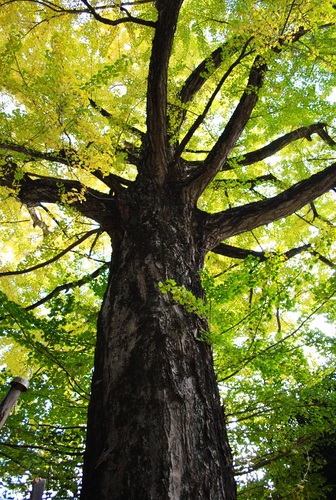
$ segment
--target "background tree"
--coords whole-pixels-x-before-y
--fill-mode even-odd
[[[311,452],[318,437],[332,428],[334,340],[309,322],[315,316],[332,322],[335,287],[333,277],[334,188],[336,179],[332,135],[333,115],[335,10],[332,2],[239,2],[163,0],[103,3],[82,1],[35,2],[10,0],[1,2],[2,111],[0,121],[3,216],[2,325],[8,366],[14,366],[13,355],[29,366],[32,386],[16,417],[25,423],[24,430],[6,426],[4,462],[24,464],[16,474],[48,467],[52,486],[65,498],[78,495],[76,477],[83,445],[83,423],[88,399],[94,323],[102,292],[107,287],[99,313],[81,498],[153,498],[236,498],[232,464],[212,358],[213,343],[220,390],[226,399],[228,421],[232,423],[232,443],[237,451],[236,474],[242,476],[241,491],[249,498],[272,494],[321,494],[323,478],[309,480],[322,464],[310,465]],[[200,274],[207,259],[207,270],[202,277],[208,297],[206,306]],[[112,243],[112,260],[108,256],[109,238]],[[247,475],[259,469],[256,479]]]

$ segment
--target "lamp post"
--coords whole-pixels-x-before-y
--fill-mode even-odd
[[[15,377],[11,383],[11,387],[7,394],[0,404],[0,429],[1,429],[7,418],[11,410],[17,401],[21,393],[21,392],[25,392],[28,388],[29,384],[28,380],[21,377]]]

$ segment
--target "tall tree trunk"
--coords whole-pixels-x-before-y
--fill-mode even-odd
[[[231,455],[226,435],[223,411],[220,402],[210,347],[196,338],[207,326],[205,321],[160,292],[158,282],[172,278],[199,297],[202,293],[199,275],[204,256],[198,249],[201,245],[193,219],[193,210],[186,207],[175,194],[167,189],[137,189],[118,197],[120,219],[117,234],[114,238],[110,277],[98,322],[98,334],[89,417],[82,493],[81,500],[140,499],[235,499],[236,495],[231,462]]]

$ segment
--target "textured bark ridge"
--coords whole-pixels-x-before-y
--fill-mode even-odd
[[[226,436],[223,411],[220,404],[210,347],[196,338],[207,326],[205,321],[160,292],[157,282],[172,278],[198,296],[202,294],[199,276],[204,257],[197,249],[197,232],[192,226],[193,217],[174,196],[151,190],[151,203],[144,191],[140,190],[120,201],[121,222],[119,236],[114,243],[111,273],[99,319],[97,347],[90,408],[82,500],[98,499],[232,499],[236,497],[231,462],[231,455]],[[155,203],[155,196],[160,197],[160,203]]]

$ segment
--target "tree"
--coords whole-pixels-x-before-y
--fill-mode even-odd
[[[0,184],[5,194],[6,213],[18,217],[20,204],[25,207],[34,224],[45,236],[41,251],[46,254],[51,241],[62,248],[58,258],[91,238],[90,258],[103,232],[111,239],[113,251],[103,303],[99,313],[84,462],[82,498],[236,498],[232,461],[209,341],[209,329],[202,305],[205,298],[200,275],[208,252],[236,259],[242,256],[266,260],[270,256],[246,246],[253,231],[261,227],[279,234],[279,252],[288,257],[305,252],[325,263],[331,261],[325,256],[326,238],[318,242],[326,228],[336,180],[335,162],[330,157],[335,145],[330,128],[333,118],[330,97],[335,81],[332,69],[335,9],[332,2],[219,2],[146,0],[106,3],[79,1],[38,1],[8,0],[0,4],[3,73],[1,126],[2,174]],[[67,282],[60,285],[57,264],[53,275],[46,274],[42,264],[24,262],[25,269],[4,269],[7,314],[16,317],[15,304],[25,271],[38,272],[52,291],[29,306],[22,300],[27,314],[19,325],[29,328],[30,312],[63,290],[89,283],[106,269],[89,267],[90,277],[77,277],[77,256]],[[44,342],[52,325],[42,326],[46,313],[41,308],[34,323],[44,331]],[[310,228],[309,214],[324,223],[317,227],[318,237]],[[25,341],[41,345],[38,332]],[[18,280],[12,290],[9,280],[14,275]],[[71,302],[64,301],[66,314],[71,310]],[[332,289],[323,300],[331,300],[335,293]],[[55,263],[55,254],[43,263]]]

